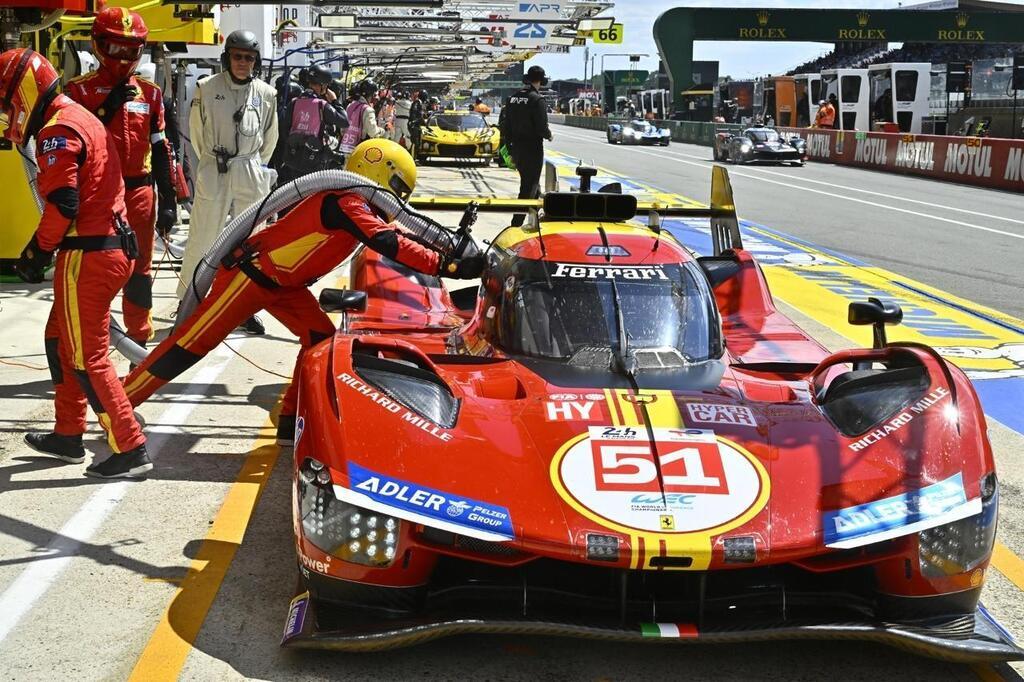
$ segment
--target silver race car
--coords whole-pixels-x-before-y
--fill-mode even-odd
[[[671,138],[671,131],[667,128],[660,128],[647,121],[635,119],[620,122],[610,123],[607,128],[607,139],[610,144],[658,145],[669,146]]]

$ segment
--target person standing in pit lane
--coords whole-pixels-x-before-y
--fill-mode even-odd
[[[394,112],[395,124],[392,132],[391,139],[401,145],[408,151],[412,151],[412,142],[409,124],[412,103],[407,94],[403,91],[399,91],[395,93],[395,107]]]
[[[239,214],[268,195],[272,182],[272,172],[267,168],[278,139],[276,92],[272,86],[256,78],[261,68],[260,46],[255,34],[246,30],[236,30],[227,37],[221,57],[222,72],[199,82],[192,102],[189,122],[191,139],[198,161],[194,203],[178,288],[179,299],[185,294],[198,266],[215,268],[216,264],[202,264],[201,260],[224,228],[227,216]],[[244,330],[252,335],[265,333],[262,324],[255,317],[244,324]]]
[[[524,78],[524,88],[510,96],[501,110],[499,124],[502,142],[508,145],[520,177],[519,199],[533,199],[540,196],[540,180],[543,169],[544,157],[543,141],[553,139],[548,122],[546,103],[538,90],[549,82],[544,71],[540,66],[531,66]],[[525,214],[514,214],[511,225],[516,226],[522,225],[525,220]]]
[[[110,303],[128,281],[139,249],[126,219],[122,173],[115,142],[101,122],[84,107],[58,92],[59,76],[49,61],[32,49],[20,48],[0,53],[0,125],[5,139],[19,146],[35,137],[38,168],[37,188],[45,203],[38,227],[14,269],[25,282],[40,283],[57,250],[52,306],[44,334],[47,359],[55,387],[55,431],[26,433],[25,442],[37,452],[71,463],[83,463],[87,402],[96,414],[114,455],[87,467],[86,475],[105,478],[140,476],[153,468],[145,447],[146,441],[108,355]]]
[[[290,102],[282,127],[288,131],[283,158],[287,178],[279,178],[281,183],[312,172],[343,167],[345,159],[335,149],[337,137],[349,124],[345,111],[337,101],[337,97],[329,88],[332,78],[330,71],[322,65],[312,65],[307,70],[308,89]]]
[[[365,140],[385,137],[385,133],[377,124],[376,113],[369,100],[377,94],[378,88],[372,80],[362,80],[352,88],[353,101],[347,106],[346,112],[349,124],[342,137],[341,150],[348,157],[359,144]]]
[[[427,95],[426,91],[413,92],[410,106],[409,117],[409,127],[411,146],[411,152],[415,158],[420,145],[422,127],[425,121],[424,102]]]
[[[177,159],[165,134],[164,101],[161,89],[154,83],[134,74],[145,46],[148,30],[140,15],[120,7],[107,7],[96,16],[91,29],[93,50],[101,63],[98,70],[72,80],[65,88],[65,94],[95,114],[111,134],[117,148],[125,186],[125,199],[128,221],[139,242],[139,255],[134,261],[133,272],[123,291],[123,316],[128,337],[144,347],[153,334],[151,314],[152,302],[151,268],[155,235],[154,229],[165,235],[177,220],[176,204],[187,197],[187,188],[175,186],[178,178]],[[154,180],[158,191],[154,194]]]
[[[204,357],[244,318],[265,309],[300,339],[301,347],[295,364],[295,380],[307,349],[334,334],[336,328],[307,287],[348,258],[360,243],[421,273],[467,279],[479,277],[486,263],[482,253],[453,261],[445,259],[437,252],[406,236],[392,221],[394,216],[383,215],[359,194],[351,191],[321,191],[300,202],[287,216],[248,239],[223,260],[212,283],[211,291],[189,318],[185,320],[124,380],[128,398],[135,406]],[[417,171],[410,154],[390,140],[375,139],[362,142],[349,157],[345,169],[358,174],[407,199],[415,186]],[[297,404],[297,383],[291,383],[283,398],[277,430],[278,442],[287,446],[294,442]]]

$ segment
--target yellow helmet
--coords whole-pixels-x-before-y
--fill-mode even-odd
[[[359,174],[376,183],[395,192],[404,200],[408,199],[415,186],[417,175],[416,165],[411,155],[400,145],[390,140],[374,138],[361,142],[352,152],[345,163],[345,170]]]

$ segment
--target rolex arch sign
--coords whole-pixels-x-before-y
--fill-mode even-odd
[[[671,81],[677,107],[681,106],[681,93],[692,86],[692,45],[695,40],[728,41],[797,41],[820,42],[857,41],[958,43],[1019,43],[1024,35],[1024,12],[989,12],[956,9],[929,11],[888,10],[778,9],[730,9],[679,7],[664,12],[654,23],[654,37]]]

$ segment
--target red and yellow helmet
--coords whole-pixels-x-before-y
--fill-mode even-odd
[[[30,124],[34,116],[41,116],[45,107],[55,93],[59,78],[57,71],[44,56],[28,48],[17,48],[0,53],[0,133],[6,139],[16,144],[24,144]]]
[[[105,7],[95,18],[92,27],[92,35],[93,49],[103,68],[111,72],[120,80],[128,79],[137,68],[142,56],[149,30],[139,14],[122,7]]]

